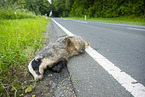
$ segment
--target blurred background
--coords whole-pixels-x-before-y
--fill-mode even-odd
[[[3,10],[1,9],[17,10],[30,11],[36,14],[37,15],[43,15],[47,14],[47,16],[49,16],[52,9],[52,16],[55,17],[84,17],[86,14],[88,18],[95,17],[105,17],[109,18],[114,17],[128,16],[135,17],[140,17],[144,18],[145,16],[145,1],[143,0],[0,0],[0,9]]]

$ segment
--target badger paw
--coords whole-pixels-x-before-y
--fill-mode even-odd
[[[33,77],[35,78],[34,79],[37,81],[42,79],[43,77],[43,75],[37,75]]]

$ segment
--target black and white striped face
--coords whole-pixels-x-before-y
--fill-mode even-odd
[[[42,79],[43,76],[44,75],[39,72],[39,68],[41,64],[41,59],[36,59],[38,60],[34,59],[29,63],[28,68],[30,72],[33,76],[35,80],[37,80]]]
[[[35,60],[35,58],[32,62],[32,67],[35,72],[37,75],[41,75],[39,71],[39,67],[41,63],[41,60],[39,59]]]
[[[62,59],[59,61],[55,63],[56,62],[49,60],[51,59],[44,58],[42,59],[36,59],[38,60],[34,59],[29,63],[28,68],[30,72],[33,76],[35,80],[41,80],[43,76],[44,69],[46,69],[47,65],[49,68],[49,69],[55,72],[60,72],[65,65],[66,65],[67,61],[66,59]],[[48,64],[53,64],[51,65]]]

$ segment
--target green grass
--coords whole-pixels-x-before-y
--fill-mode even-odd
[[[27,76],[29,76],[27,66],[28,66],[28,62],[34,57],[36,51],[42,47],[44,37],[43,32],[46,32],[47,28],[46,26],[49,22],[49,19],[47,19],[43,17],[37,17],[34,15],[32,16],[31,14],[31,18],[26,17],[23,19],[13,19],[15,18],[9,19],[10,18],[4,19],[0,19],[0,95],[1,97],[10,96],[18,96],[23,92],[26,87],[30,87],[27,84]]]
[[[93,21],[102,22],[112,23],[125,24],[138,25],[144,25],[145,27],[145,18],[135,17],[119,17],[117,18],[88,18],[85,20],[89,21]],[[86,19],[83,17],[68,17],[66,18],[73,19],[84,20]]]

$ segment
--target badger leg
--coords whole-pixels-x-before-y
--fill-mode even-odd
[[[67,60],[65,59],[63,59],[61,60],[56,63],[54,63],[54,65],[51,69],[52,71],[57,72],[59,73],[65,66],[67,64]]]

